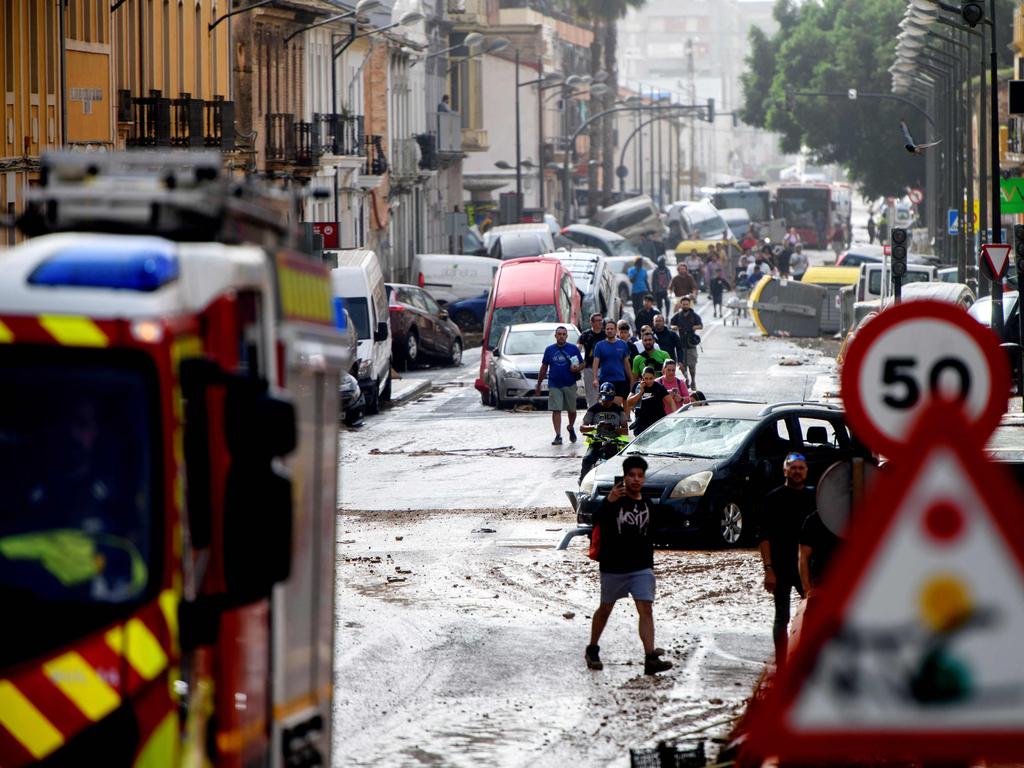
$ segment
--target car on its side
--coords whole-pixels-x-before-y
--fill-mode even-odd
[[[536,397],[535,390],[544,351],[550,345],[555,343],[554,334],[557,327],[564,326],[568,332],[567,344],[571,353],[581,358],[577,345],[580,333],[574,325],[555,323],[530,323],[508,326],[503,332],[496,348],[490,357],[485,375],[490,395],[490,404],[500,409],[521,403],[529,403],[539,406],[547,405],[548,381],[541,382],[541,395]],[[582,377],[577,383],[577,401],[585,403],[585,391]]]
[[[515,259],[537,256],[556,250],[551,231],[544,222],[495,226],[484,235],[484,241],[487,246],[487,256],[504,261]]]
[[[596,226],[584,224],[572,224],[562,228],[562,234],[579,245],[597,248],[610,257],[619,257],[635,259],[641,254],[635,245],[618,233]]]
[[[427,291],[413,285],[386,283],[392,342],[392,358],[402,360],[407,370],[425,358],[431,358],[452,366],[461,365],[463,349],[462,331],[449,317],[448,311],[442,308]]]
[[[658,506],[654,535],[657,543],[676,543],[699,534],[715,545],[731,547],[752,543],[760,522],[758,517],[763,496],[783,483],[782,466],[786,455],[794,450],[805,455],[809,469],[808,484],[813,486],[831,464],[857,456],[870,460],[871,453],[854,441],[839,407],[818,403],[780,403],[772,404],[732,401],[710,401],[686,406],[654,424],[631,441],[618,456],[596,467],[582,480],[577,498],[577,518],[580,525],[592,525],[593,517],[610,490],[615,477],[622,474],[622,460],[631,455],[641,455],[649,463],[643,495]]]
[[[750,229],[751,223],[751,218],[749,213],[746,208],[727,208],[719,210],[720,215],[725,221],[735,238],[740,239]]]
[[[462,330],[482,330],[489,294],[489,288],[477,296],[450,303],[447,307],[451,319]]]

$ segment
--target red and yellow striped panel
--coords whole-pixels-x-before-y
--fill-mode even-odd
[[[70,740],[126,703],[130,704],[136,716],[140,737],[140,753],[154,754],[155,748],[148,746],[152,738],[164,743],[171,731],[165,721],[174,714],[174,705],[164,676],[177,653],[177,599],[173,592],[166,591],[129,619],[79,641],[74,646],[0,680],[0,767],[18,768],[51,755]]]
[[[333,298],[330,281],[330,273],[325,267],[298,256],[286,253],[279,253],[276,257],[278,291],[282,318],[328,325],[334,325]]]
[[[101,348],[109,347],[117,337],[117,321],[101,321],[79,315],[68,315],[49,314],[36,316],[6,316],[0,319],[0,344],[21,343],[39,343],[78,347]]]

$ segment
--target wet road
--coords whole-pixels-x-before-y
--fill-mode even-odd
[[[597,566],[586,557],[585,539],[577,538],[566,552],[554,548],[574,520],[563,491],[574,488],[583,445],[552,446],[548,414],[499,412],[481,405],[473,385],[479,351],[460,369],[429,369],[404,375],[430,377],[436,385],[428,397],[388,410],[342,439],[335,721],[340,765],[451,766],[629,765],[629,747],[651,746],[661,739],[721,737],[742,707],[770,653],[771,600],[760,589],[761,570],[754,551],[658,551],[658,596],[655,608],[657,640],[676,667],[658,678],[644,677],[634,607],[620,601],[602,639],[603,672],[589,672],[581,659],[598,590]],[[760,339],[749,320],[727,326],[698,307],[706,323],[697,381],[708,396],[776,401],[802,399],[826,388],[830,364],[818,352],[781,339]]]

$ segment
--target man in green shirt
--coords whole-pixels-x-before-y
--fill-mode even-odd
[[[632,369],[635,377],[639,378],[644,368],[650,366],[660,375],[664,362],[671,357],[670,352],[655,348],[655,338],[652,332],[648,332],[643,334],[642,338],[643,350],[633,358]]]

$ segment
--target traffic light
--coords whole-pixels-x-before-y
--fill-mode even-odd
[[[707,101],[707,121],[710,123],[714,123],[715,119],[715,99],[710,97]]]
[[[1014,224],[1014,247],[1017,271],[1018,276],[1024,273],[1024,224]]]
[[[902,228],[893,228],[891,234],[891,270],[894,278],[901,278],[906,274],[907,268],[907,249],[908,233],[906,229]]]
[[[967,24],[973,29],[984,19],[984,10],[981,2],[973,1],[963,3],[960,9],[962,17]]]

